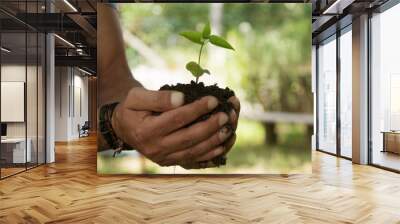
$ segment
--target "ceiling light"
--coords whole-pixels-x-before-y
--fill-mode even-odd
[[[356,0],[337,0],[327,8],[322,14],[326,15],[329,14],[342,14],[344,9],[353,3]]]
[[[3,51],[7,53],[10,53],[12,51],[4,47],[1,47],[1,51]]]
[[[76,51],[78,54],[79,55],[84,55],[83,49],[79,48],[77,48]]]
[[[58,39],[62,41],[66,44],[73,48],[75,48],[75,45],[74,45],[70,42],[60,36],[56,34],[53,35],[58,38]]]
[[[67,4],[74,12],[78,12],[78,10],[67,0],[63,0],[65,4]]]
[[[79,70],[84,73],[90,76],[94,75],[93,74],[85,70],[78,67],[78,71]]]

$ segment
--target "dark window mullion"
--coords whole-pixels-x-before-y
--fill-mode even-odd
[[[340,106],[341,100],[341,92],[340,88],[341,80],[341,74],[340,53],[340,39],[341,33],[339,29],[338,29],[336,33],[336,153],[340,158],[341,154],[341,113],[340,115],[341,110]]]
[[[319,52],[318,54],[319,48],[319,44],[316,45],[315,54],[316,58],[315,60],[316,66],[315,70],[316,72],[315,77],[316,81],[315,85],[316,97],[316,134],[316,149],[319,149]]]
[[[27,170],[27,150],[28,146],[27,137],[27,96],[27,84],[28,62],[28,27],[26,23],[25,28],[25,86],[24,91],[25,91],[24,95],[25,100],[24,101],[24,112],[25,130],[25,170]],[[27,0],[25,2],[25,21],[27,21]]]
[[[368,107],[367,115],[368,123],[367,127],[368,131],[368,140],[367,138],[368,144],[367,146],[368,150],[368,164],[373,164],[373,160],[372,131],[372,82],[371,84],[372,76],[372,66],[371,62],[372,52],[372,33],[371,27],[372,13],[370,10],[368,13],[368,19],[367,42],[368,49],[367,58],[367,64],[368,68],[367,73],[368,71],[367,78],[368,87],[367,93],[368,91],[367,100],[367,109]]]
[[[42,117],[44,120],[44,136],[43,134],[44,142],[44,164],[47,163],[47,144],[48,146],[47,137],[47,124],[48,126],[47,117],[47,74],[47,46],[48,40],[47,42],[48,34],[46,31],[44,34],[44,57],[43,55],[44,63],[44,67],[42,70],[42,83],[44,80],[44,98],[43,103],[44,101],[44,107],[42,107],[42,109],[44,108],[44,117]],[[48,5],[51,4],[47,1],[44,2],[45,6],[45,13],[48,13]],[[44,73],[44,77],[43,79],[43,75]]]
[[[39,34],[40,33],[36,32],[36,60],[37,58],[36,65],[36,166],[40,165],[39,164]],[[39,13],[39,1],[37,0],[36,3],[36,13]]]

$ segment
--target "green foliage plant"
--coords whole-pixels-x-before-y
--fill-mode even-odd
[[[191,72],[191,73],[196,79],[197,84],[200,77],[205,73],[210,74],[209,70],[204,68],[200,66],[201,58],[204,46],[208,43],[210,43],[216,46],[227,49],[234,50],[234,48],[223,38],[217,35],[211,34],[211,29],[210,24],[208,21],[204,26],[202,32],[194,31],[185,31],[180,33],[180,35],[191,41],[196,44],[200,44],[200,49],[198,58],[197,62],[191,61],[186,64],[186,69]]]

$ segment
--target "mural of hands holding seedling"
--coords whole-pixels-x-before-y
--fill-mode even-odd
[[[281,114],[289,113],[293,117],[308,115],[312,118],[313,99],[311,89],[311,28],[310,21],[311,9],[309,5],[277,4],[231,4],[227,3],[191,4],[170,3],[166,4],[118,4],[119,21],[123,32],[124,49],[131,74],[143,87],[132,88],[115,110],[116,131],[123,141],[136,149],[122,151],[114,157],[100,150],[98,154],[98,173],[136,173],[177,174],[276,173],[302,173],[311,171],[311,159],[310,142],[312,131],[312,123],[294,123]],[[130,132],[131,137],[123,135]]]

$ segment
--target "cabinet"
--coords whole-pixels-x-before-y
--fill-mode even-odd
[[[400,154],[400,132],[382,132],[383,134],[383,152],[390,152]]]

